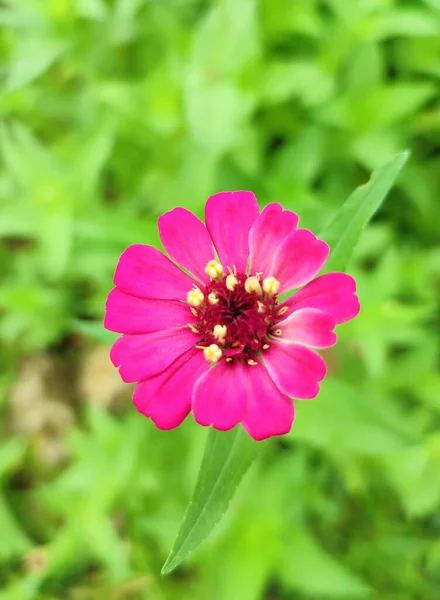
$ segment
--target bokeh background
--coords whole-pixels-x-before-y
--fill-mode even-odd
[[[0,168],[0,596],[2,600],[187,600],[308,600],[375,598],[382,600],[440,599],[440,395],[439,354],[440,215],[440,1],[432,0],[4,0],[0,2],[1,159]],[[159,575],[194,485],[207,433],[190,419],[175,432],[160,432],[131,407],[131,388],[121,383],[107,356],[113,336],[102,329],[103,307],[118,256],[131,243],[159,244],[155,225],[159,214],[180,204],[202,216],[205,198],[219,190],[252,189],[263,204],[278,201],[301,215],[301,224],[318,232],[355,187],[367,180],[371,170],[405,148],[413,155],[379,214],[365,230],[349,270],[358,280],[362,311],[356,321],[340,327],[340,345],[326,354],[331,375],[317,400],[299,403],[293,433],[272,443],[242,485],[223,523],[192,559],[166,579]]]

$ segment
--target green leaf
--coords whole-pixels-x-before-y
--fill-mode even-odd
[[[226,512],[235,491],[246,472],[262,448],[262,444],[256,442],[240,427],[233,430],[226,432],[210,429],[208,436],[205,451],[196,486],[193,496],[182,522],[173,547],[162,569],[162,574],[168,574],[173,570],[202,543]]]
[[[31,542],[26,533],[16,518],[8,503],[6,498],[2,490],[0,490],[0,525],[2,534],[0,540],[0,560],[3,561],[12,557],[22,556],[31,546]]]
[[[301,591],[309,597],[330,598],[360,598],[369,596],[369,588],[354,574],[324,550],[310,534],[303,527],[298,527],[290,539],[282,558],[279,573],[281,579],[286,587]]]
[[[428,10],[404,9],[400,6],[398,10],[391,10],[383,14],[379,12],[371,27],[371,38],[375,40],[381,40],[399,36],[408,37],[437,37],[440,33],[440,24]]]
[[[331,249],[331,254],[326,266],[326,271],[344,271],[361,233],[380,206],[391,188],[399,173],[409,156],[409,151],[405,151],[396,155],[390,162],[374,171],[368,183],[360,186],[354,191],[336,214],[325,230],[320,234],[320,238],[326,241]]]
[[[77,0],[77,9],[79,14],[86,18],[99,21],[103,21],[108,15],[108,8],[103,0]]]
[[[8,475],[11,470],[19,465],[23,457],[26,446],[24,439],[17,437],[5,440],[0,446],[0,480],[2,480]]]
[[[116,341],[118,335],[105,329],[102,322],[74,319],[71,324],[72,331],[81,333],[87,336],[92,340],[110,345]]]
[[[248,98],[233,83],[226,81],[220,81],[207,85],[194,72],[189,79],[186,89],[186,116],[189,130],[195,141],[203,147],[215,154],[221,154],[231,147],[236,141],[244,125],[251,106]]]
[[[299,98],[301,102],[308,106],[313,106],[325,101],[332,95],[334,86],[334,81],[329,73],[314,61],[304,60],[297,60],[293,61],[278,61],[268,64],[266,72],[263,80],[263,88],[262,92],[264,104],[270,105],[284,102],[292,97]]]
[[[440,501],[440,472],[439,468],[440,460],[440,438],[437,433],[425,439],[424,444],[420,444],[403,449],[386,457],[384,463],[388,477],[398,493],[404,509],[409,517],[422,517],[435,510]]]
[[[319,397],[315,402],[300,402],[296,404],[297,418],[289,437],[297,441],[302,440],[315,447],[320,448],[329,453],[358,454],[374,456],[390,454],[402,450],[418,441],[417,433],[410,427],[402,411],[395,407],[389,399],[381,396],[373,389],[367,393],[348,384],[343,381],[329,378],[322,382]]]
[[[59,57],[65,51],[65,44],[57,40],[35,38],[37,39],[30,38],[17,47],[16,51],[9,66],[9,70],[6,82],[6,87],[7,91],[11,91],[16,90],[30,83],[46,71]]]
[[[258,52],[258,2],[254,0],[242,0],[238,3],[234,0],[224,0],[213,4],[211,10],[206,13],[206,17],[201,21],[195,33],[190,62],[191,69],[203,71],[207,68],[215,77],[219,74],[229,75],[238,71],[249,64],[255,57]]]

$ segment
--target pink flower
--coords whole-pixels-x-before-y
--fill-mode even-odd
[[[115,288],[110,293],[106,305],[105,328],[123,334],[111,349],[111,357],[124,382],[137,382],[133,400],[137,409],[162,429],[176,428],[192,409],[196,422],[226,431],[240,423],[254,439],[259,440],[289,432],[294,418],[294,406],[291,398],[307,399],[315,397],[326,372],[325,361],[312,348],[328,348],[336,343],[335,325],[353,319],[359,312],[355,281],[345,273],[328,273],[315,279],[329,256],[329,246],[307,230],[298,228],[298,216],[276,204],[270,204],[260,213],[255,196],[249,191],[219,193],[209,198],[206,205],[206,226],[187,209],[177,208],[159,217],[159,235],[170,259],[153,247],[139,244],[131,246],[121,255],[114,277]],[[297,292],[282,303],[279,295],[300,288]]]

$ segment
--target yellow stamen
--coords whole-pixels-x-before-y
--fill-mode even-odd
[[[205,271],[211,279],[219,279],[224,276],[224,271],[223,267],[220,263],[215,260],[210,260],[207,264],[205,268]]]
[[[265,350],[269,349],[270,345],[269,347],[269,344],[264,344],[262,347],[263,350]]]
[[[250,359],[250,360],[247,361],[248,364],[252,366],[258,365],[258,362]]]
[[[192,290],[189,291],[187,295],[187,300],[188,304],[189,304],[196,307],[202,305],[204,301],[204,295],[202,291],[196,286],[194,285]]]
[[[233,359],[232,357],[228,357],[227,359],[226,357],[226,362],[230,363],[231,361],[232,363]]]
[[[280,288],[280,283],[276,278],[272,277],[268,277],[263,280],[263,289],[268,295],[272,296],[278,293],[278,292]]]
[[[284,314],[289,308],[288,306],[286,306],[282,307],[277,313],[277,316],[280,316]]]
[[[238,282],[237,278],[232,274],[231,274],[226,277],[226,286],[228,290],[233,291]]]
[[[187,325],[190,329],[191,331],[195,333],[199,333],[199,332],[192,324],[188,323]]]
[[[214,327],[213,332],[214,337],[220,342],[223,343],[225,338],[227,334],[227,329],[226,325],[221,325],[219,324]]]
[[[223,354],[223,353],[220,347],[216,344],[212,344],[209,346],[204,348],[204,356],[207,361],[216,363],[220,360]]]
[[[191,306],[190,310],[193,315],[197,317],[198,315],[198,313],[196,309],[192,307]]]
[[[274,331],[273,334],[273,335],[280,336],[282,335],[282,330],[280,329],[278,329]]]
[[[262,302],[258,301],[258,312],[261,314],[265,312],[266,311],[266,307],[265,306]]]
[[[245,288],[246,292],[251,293],[255,292],[256,293],[260,296],[262,295],[262,289],[258,279],[256,276],[251,276],[246,279],[245,284]]]
[[[218,303],[219,301],[215,293],[216,292],[211,292],[208,296],[208,300],[211,305],[214,305]]]

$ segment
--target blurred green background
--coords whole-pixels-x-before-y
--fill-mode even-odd
[[[0,600],[185,600],[255,600],[324,599],[437,600],[440,596],[440,376],[439,372],[440,208],[440,0],[4,0],[0,2],[1,111],[0,216]],[[194,485],[207,433],[190,419],[175,432],[160,432],[131,407],[131,388],[121,383],[107,356],[113,337],[102,329],[103,308],[119,253],[130,243],[159,244],[155,225],[159,214],[180,204],[202,216],[206,197],[220,190],[252,189],[263,204],[276,201],[301,214],[301,224],[319,232],[356,185],[366,181],[372,169],[407,147],[413,154],[381,211],[365,231],[349,271],[358,279],[362,311],[355,321],[341,327],[338,347],[325,353],[331,375],[314,402],[297,402],[297,420],[290,435],[274,441],[246,479],[222,525],[189,562],[165,579],[159,575]]]

